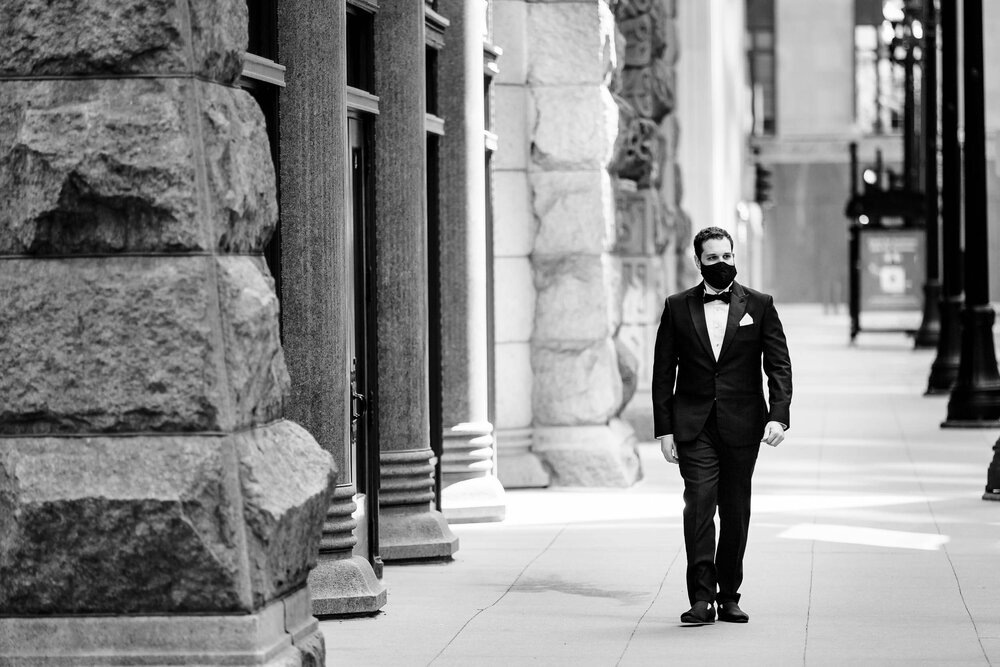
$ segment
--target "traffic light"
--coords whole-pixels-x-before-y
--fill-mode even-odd
[[[760,163],[755,163],[754,200],[762,207],[769,207],[773,205],[773,200],[771,195],[772,187],[772,174],[771,170]]]

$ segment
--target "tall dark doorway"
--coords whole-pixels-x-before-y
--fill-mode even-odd
[[[356,111],[348,111],[348,203],[352,224],[347,237],[347,250],[351,263],[350,281],[353,294],[353,311],[350,324],[353,335],[349,336],[349,357],[351,361],[351,434],[355,481],[366,516],[366,533],[359,542],[363,555],[370,561],[377,576],[381,576],[382,563],[378,553],[378,514],[379,466],[376,412],[377,408],[377,349],[375,343],[374,261],[373,202],[371,163],[371,119]]]
[[[276,5],[273,0],[248,0],[248,47],[242,75],[238,83],[251,94],[257,102],[264,115],[272,160],[275,167],[276,190],[277,200],[280,204],[280,186],[278,166],[280,162],[278,127],[280,90],[284,87],[284,67],[277,63],[277,22]],[[268,268],[275,282],[275,292],[280,301],[282,293],[281,248],[280,213],[279,221],[263,253]]]
[[[380,467],[377,425],[378,409],[375,280],[374,189],[374,141],[375,123],[378,113],[378,99],[374,92],[373,14],[364,7],[347,6],[346,47],[347,83],[347,197],[349,224],[345,232],[346,277],[348,293],[352,295],[348,315],[348,358],[350,362],[351,412],[350,435],[353,460],[351,467],[358,494],[357,501],[365,515],[356,532],[358,543],[354,553],[367,559],[378,577],[382,577],[383,565],[380,555],[378,526]]]

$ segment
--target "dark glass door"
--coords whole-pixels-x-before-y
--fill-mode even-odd
[[[380,475],[376,412],[377,408],[375,322],[373,203],[373,180],[370,160],[372,153],[371,120],[366,114],[350,111],[348,115],[348,203],[353,223],[347,231],[347,255],[352,261],[349,279],[353,296],[349,338],[349,357],[351,361],[351,449],[354,455],[354,471],[358,493],[363,495],[367,536],[365,554],[377,576],[381,577],[382,567],[378,545],[378,499]]]

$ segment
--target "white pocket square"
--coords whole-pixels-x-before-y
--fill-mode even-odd
[[[753,318],[747,312],[739,322],[739,327],[750,325],[754,322]]]

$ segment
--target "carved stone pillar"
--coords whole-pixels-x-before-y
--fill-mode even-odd
[[[348,334],[345,313],[353,305],[345,280],[345,230],[350,223],[345,212],[346,133],[344,121],[345,53],[343,43],[329,37],[345,30],[342,3],[323,0],[284,0],[278,4],[279,53],[287,71],[288,86],[281,93],[280,138],[283,291],[282,306],[284,345],[292,382],[287,414],[307,428],[333,457],[341,474],[324,522],[318,565],[309,575],[314,614],[329,615],[374,612],[386,603],[386,590],[365,558],[352,554],[356,540],[354,456],[348,431],[347,398],[349,390],[349,373],[344,342]]]
[[[442,0],[437,8],[450,22],[440,62],[441,80],[448,82],[448,93],[441,96],[441,112],[447,127],[441,146],[441,216],[440,247],[430,249],[440,263],[440,284],[430,288],[440,290],[441,313],[443,454],[442,459],[442,510],[449,521],[479,521],[502,520],[505,514],[504,490],[496,476],[493,426],[489,422],[489,386],[487,314],[487,262],[486,187],[483,56],[483,6],[463,0]]]
[[[278,304],[261,251],[276,222],[274,179],[262,114],[250,95],[236,87],[248,27],[243,0],[44,2],[12,0],[0,4],[5,46],[0,62],[0,382],[0,664],[213,664],[221,660],[279,666],[323,664],[325,651],[306,588],[334,478],[332,461],[305,429],[281,417],[289,381],[278,336]]]
[[[675,65],[678,53],[674,2],[670,0],[641,1],[622,0],[615,5],[616,22],[625,44],[614,87],[620,112],[620,132],[610,170],[615,177],[617,230],[614,254],[622,269],[620,288],[623,320],[615,336],[623,376],[627,378],[622,417],[634,426],[643,440],[654,439],[650,397],[653,345],[665,295],[678,289],[677,273],[679,238],[688,238],[690,225],[680,205],[681,193],[677,153],[678,128],[675,113]]]
[[[434,509],[433,453],[430,447],[429,416],[428,333],[428,283],[425,174],[426,167],[424,53],[424,2],[394,2],[381,4],[374,24],[375,84],[380,100],[375,151],[375,218],[378,379],[377,414],[381,462],[380,521],[380,549],[384,561],[449,557],[457,550],[458,540],[451,532],[442,514]]]
[[[623,382],[614,337],[622,319],[618,290],[622,269],[610,254],[615,238],[614,194],[608,168],[618,132],[618,108],[611,91],[616,58],[614,20],[606,0],[559,3],[531,3],[527,5],[528,80],[534,113],[529,173],[536,232],[531,260],[536,297],[530,361],[533,371],[534,450],[550,468],[556,484],[627,486],[641,476],[632,428],[617,418],[623,404]]]

